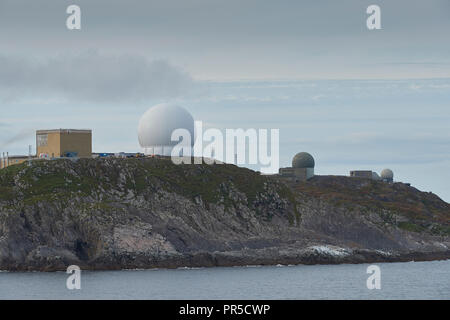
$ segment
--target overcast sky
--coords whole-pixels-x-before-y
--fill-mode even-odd
[[[296,151],[309,151],[315,156],[318,174],[347,174],[350,169],[373,169],[378,171],[389,165],[398,178],[427,191],[433,191],[450,202],[450,48],[450,0],[420,0],[375,1],[357,0],[276,1],[254,0],[166,0],[162,1],[76,0],[42,0],[36,1],[0,0],[0,150],[18,154],[27,152],[27,144],[34,144],[34,129],[68,127],[94,129],[94,151],[138,151],[136,128],[139,118],[146,109],[158,102],[176,102],[188,109],[196,118],[216,127],[280,128],[282,166],[287,166]],[[66,7],[72,4],[80,5],[82,14],[82,30],[69,31],[66,27]],[[366,7],[374,3],[381,7],[381,30],[369,31],[366,27]]]
[[[23,55],[30,58],[42,57],[47,60],[50,55],[72,53],[94,48],[102,54],[120,53],[143,56],[151,60],[165,59],[184,69],[197,79],[211,79],[336,78],[442,77],[448,75],[450,68],[450,44],[448,32],[450,28],[450,0],[398,0],[394,1],[340,0],[322,0],[310,1],[288,0],[273,1],[261,0],[166,0],[162,1],[112,0],[42,0],[36,1],[0,0],[0,46],[2,54]],[[77,3],[82,8],[82,31],[68,31],[65,26],[67,5]],[[370,31],[366,28],[366,8],[374,2],[381,7],[382,30]]]

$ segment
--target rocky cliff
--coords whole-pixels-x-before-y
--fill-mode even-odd
[[[0,170],[0,270],[64,270],[69,264],[76,264],[85,269],[106,269],[246,265],[257,264],[340,263],[444,259],[450,258],[450,205],[431,193],[425,193],[401,183],[388,184],[380,181],[334,176],[317,176],[307,182],[289,185],[272,177],[262,176],[250,170],[230,165],[174,165],[170,160],[149,158],[143,159],[108,159],[33,161],[32,165],[22,164]]]

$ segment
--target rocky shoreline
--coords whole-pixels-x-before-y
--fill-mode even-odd
[[[264,266],[268,266],[281,265],[285,266],[292,265],[324,265],[347,264],[387,263],[400,262],[416,262],[446,260],[450,260],[450,251],[434,252],[421,252],[399,253],[388,255],[374,251],[365,250],[361,250],[345,256],[340,257],[324,254],[315,254],[291,256],[285,256],[263,257],[250,254],[222,253],[198,253],[177,258],[151,262],[138,258],[123,265],[97,262],[96,263],[84,264],[79,261],[72,261],[76,264],[83,270],[104,270],[165,269],[194,268],[225,267]],[[55,262],[43,264],[23,266],[24,265],[4,265],[5,269],[0,271],[19,272],[46,272],[65,271],[69,265]]]

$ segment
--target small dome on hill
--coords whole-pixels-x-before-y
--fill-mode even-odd
[[[392,170],[388,169],[383,169],[381,172],[381,178],[384,179],[392,180],[394,175]]]
[[[292,167],[295,168],[314,168],[315,164],[314,158],[308,153],[306,152],[301,152],[297,154],[296,154],[293,159],[292,162]]]

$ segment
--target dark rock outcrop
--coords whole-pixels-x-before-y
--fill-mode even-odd
[[[388,184],[384,182],[345,177],[317,176],[307,182],[291,185],[233,165],[175,165],[168,159],[107,159],[34,161],[30,167],[25,164],[13,166],[0,170],[0,270],[64,270],[69,264],[76,264],[85,269],[116,269],[131,268],[219,266],[266,264],[360,263],[364,262],[450,259],[450,205],[431,193],[425,193],[401,183]]]

